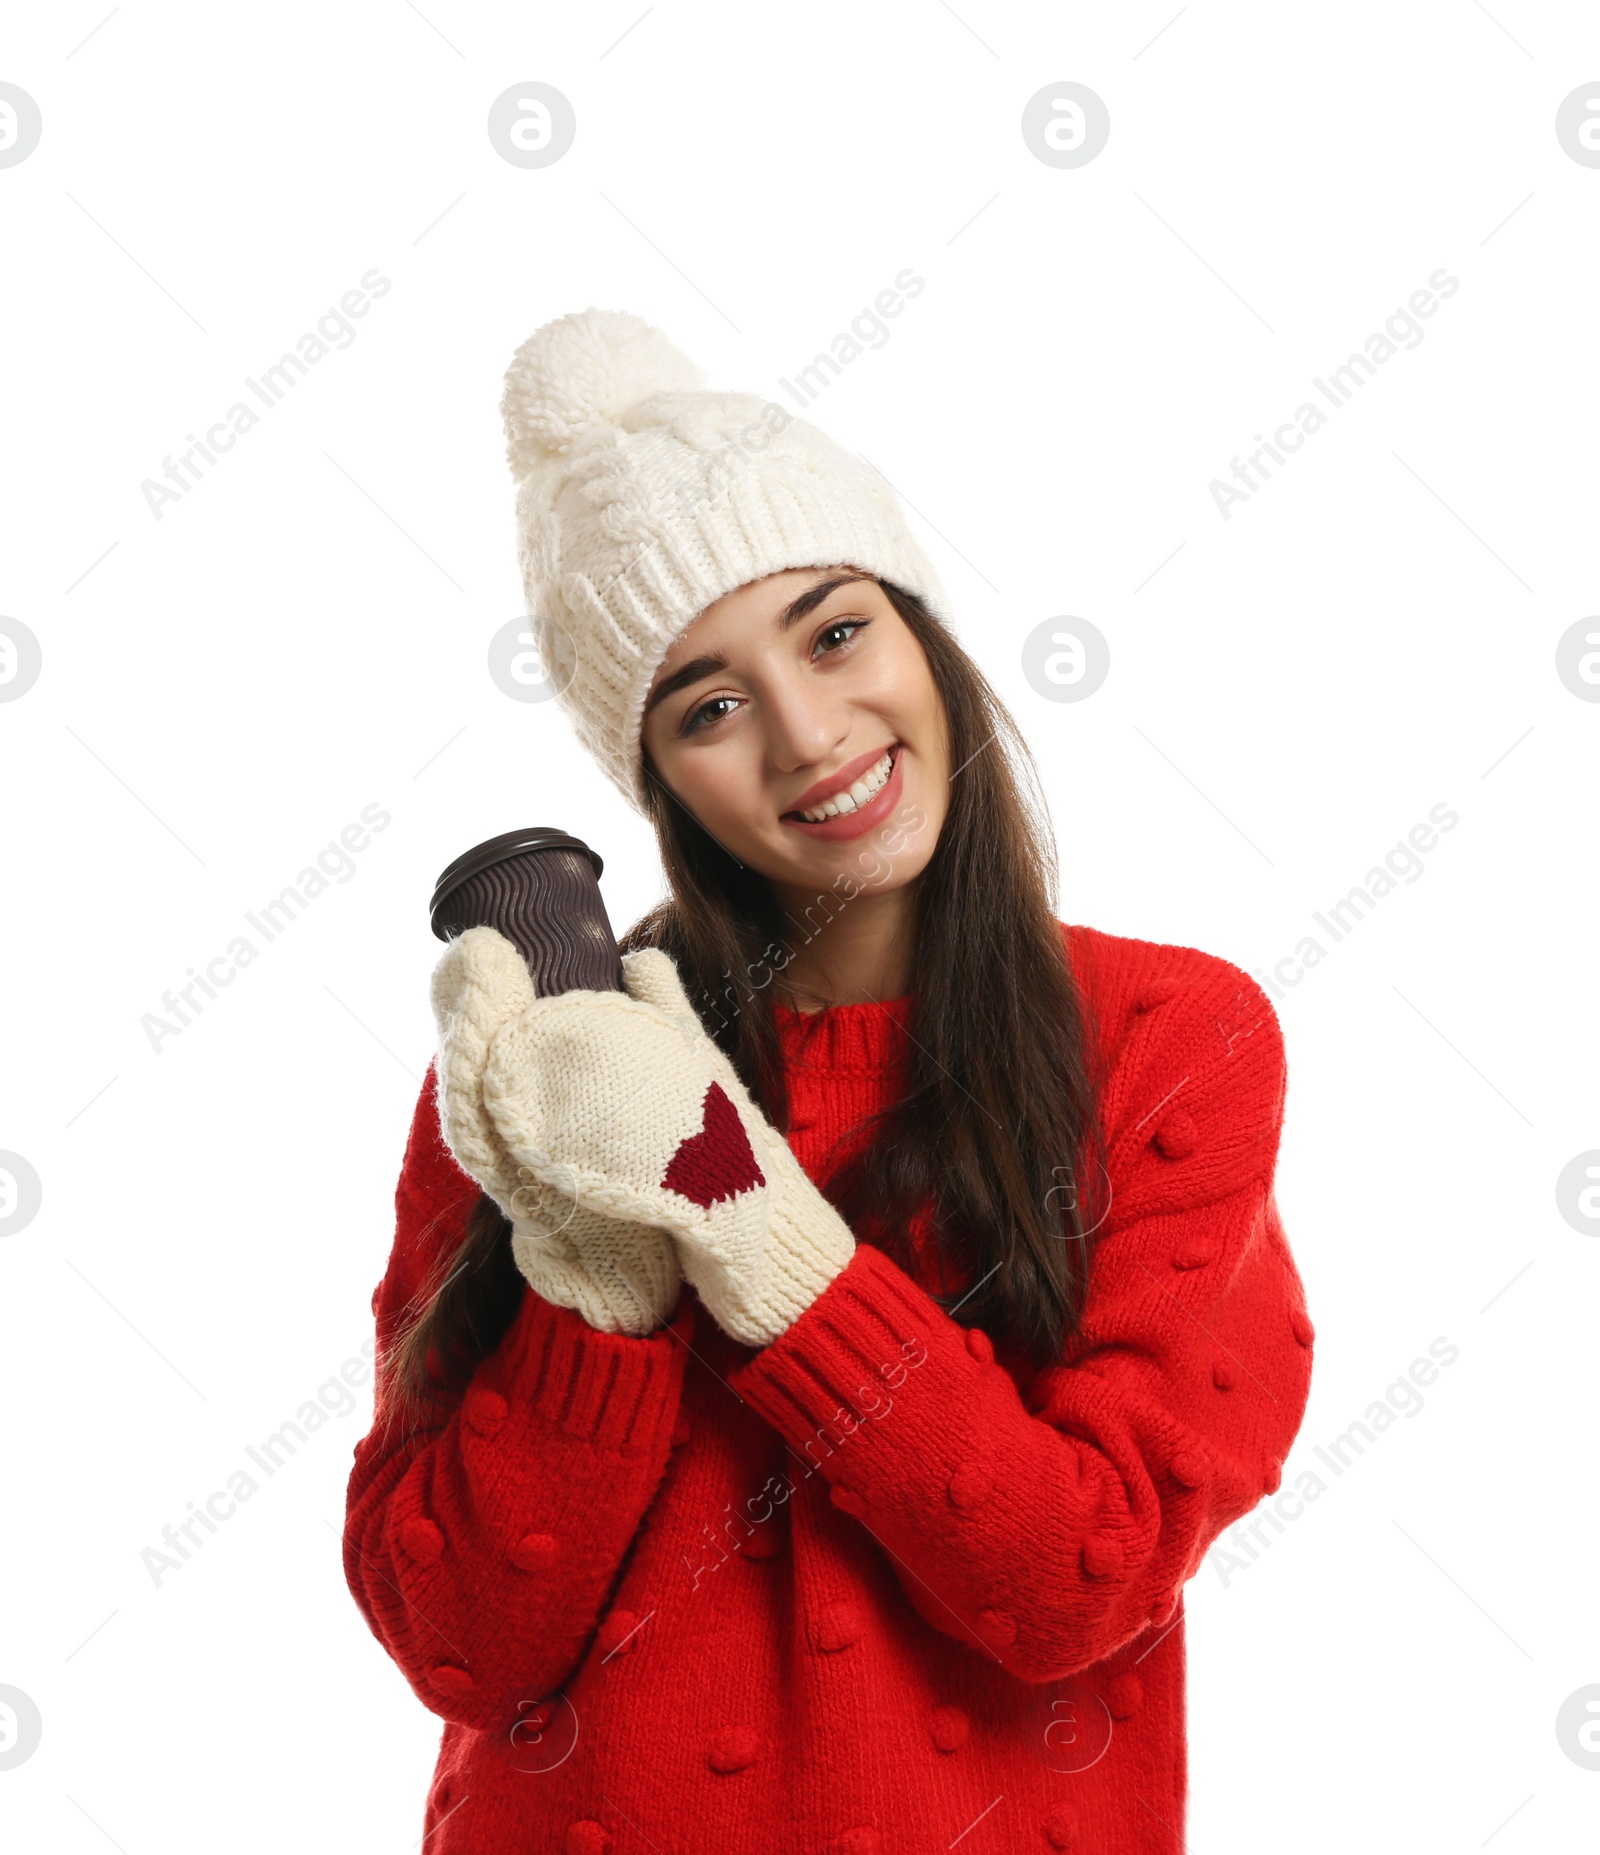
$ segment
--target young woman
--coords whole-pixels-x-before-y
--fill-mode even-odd
[[[504,402],[530,607],[584,745],[655,826],[670,894],[623,937],[625,991],[537,999],[520,956],[489,927],[453,941],[432,981],[440,1049],[418,1102],[398,1187],[394,1252],[374,1299],[381,1369],[375,1419],[350,1476],[345,1564],[356,1602],[444,1733],[423,1819],[427,1854],[892,1855],[1040,1851],[1166,1855],[1183,1846],[1186,1789],[1182,1588],[1219,1532],[1275,1490],[1309,1392],[1312,1329],[1272,1192],[1286,1081],[1280,1027],[1261,988],[1226,959],[1057,920],[1049,829],[1019,778],[1032,767],[1015,727],[948,624],[941,588],[874,473],[775,405],[702,390],[696,370],[637,318],[590,309],[539,329],[513,362]]]

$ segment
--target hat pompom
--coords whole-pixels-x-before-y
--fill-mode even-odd
[[[505,424],[508,464],[519,481],[546,458],[565,453],[581,433],[615,423],[632,405],[659,392],[696,390],[705,384],[706,373],[688,358],[660,330],[634,314],[591,307],[545,323],[520,345],[506,374],[500,410]]]

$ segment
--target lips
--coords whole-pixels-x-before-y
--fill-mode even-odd
[[[896,743],[890,775],[883,786],[863,805],[851,812],[834,815],[815,822],[804,819],[796,812],[784,813],[780,820],[786,829],[826,841],[849,841],[860,837],[886,821],[899,805],[904,788],[904,754]],[[833,790],[839,790],[838,776],[834,776]],[[820,790],[820,797],[830,797],[829,790]]]
[[[781,817],[786,821],[849,788],[881,761],[885,751],[898,750],[899,742],[880,746],[850,760],[835,772],[807,789]]]

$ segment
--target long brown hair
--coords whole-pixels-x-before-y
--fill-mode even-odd
[[[1053,841],[1032,757],[1014,721],[974,661],[916,594],[881,579],[882,591],[921,645],[946,713],[952,777],[947,815],[932,856],[916,882],[910,996],[899,1097],[879,1112],[820,1187],[856,1233],[911,1270],[909,1222],[927,1216],[939,1254],[970,1287],[933,1297],[1035,1369],[1055,1361],[1079,1322],[1087,1288],[1090,1239],[1104,1211],[1099,1183],[1106,1177],[1091,1052],[1095,1033],[1068,961],[1051,901],[1057,873]],[[658,778],[645,750],[646,796],[670,893],[621,936],[623,952],[656,945],[669,953],[707,1031],[725,1051],[775,1128],[789,1125],[779,1030],[770,1005],[786,963],[847,902],[825,892],[799,922],[780,908],[765,877],[740,863],[703,829]],[[480,1193],[463,1241],[422,1291],[385,1362],[384,1383],[417,1405],[457,1388],[510,1327],[523,1289],[509,1249],[510,1224],[492,1198]]]

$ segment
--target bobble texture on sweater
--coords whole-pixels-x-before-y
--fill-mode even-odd
[[[1168,1855],[1183,1842],[1186,1791],[1182,1588],[1217,1535],[1277,1487],[1308,1396],[1313,1330],[1272,1192],[1286,1081],[1280,1028],[1267,998],[1242,970],[1202,951],[1062,928],[1097,1030],[1111,1202],[1096,1239],[1085,1315],[1059,1362],[1034,1374],[932,1300],[925,1271],[909,1274],[868,1243],[777,1341],[756,1351],[727,1338],[686,1287],[670,1325],[644,1337],[605,1333],[527,1290],[511,1328],[445,1421],[408,1438],[375,1425],[354,1452],[345,1531],[345,1572],[368,1626],[444,1730],[422,1830],[429,1855],[656,1849],[663,1855],[941,1855],[957,1840],[974,1855],[1029,1849]],[[791,1147],[810,1175],[896,1087],[909,999],[801,1015],[778,1009],[792,1102]],[[397,1190],[395,1248],[373,1302],[383,1348],[432,1264],[459,1241],[477,1192],[440,1141],[431,1070],[419,1100]]]

